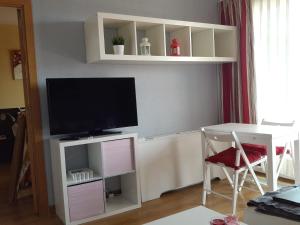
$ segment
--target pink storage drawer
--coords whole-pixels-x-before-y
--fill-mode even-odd
[[[120,174],[121,174],[134,170],[133,147],[133,140],[129,138],[127,139],[123,139],[111,141],[104,142],[102,143],[103,169],[103,173],[105,177],[114,176]]]
[[[70,222],[98,215],[104,213],[104,202],[103,181],[97,181],[89,183],[68,187],[68,196],[69,208]]]

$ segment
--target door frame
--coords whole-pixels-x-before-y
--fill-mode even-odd
[[[28,138],[28,146],[31,164],[32,189],[33,191],[33,212],[39,215],[48,215],[49,211],[47,185],[46,176],[44,155],[41,113],[40,100],[37,76],[36,61],[35,54],[34,35],[31,0],[0,0],[0,7],[13,7],[18,9],[18,15],[21,51],[23,58],[23,80],[26,111],[26,118]]]

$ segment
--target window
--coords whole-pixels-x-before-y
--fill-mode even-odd
[[[252,0],[253,8],[254,43],[255,61],[257,89],[257,114],[259,122],[263,118],[273,119],[279,121],[295,119],[300,122],[300,63],[299,59],[300,47],[300,29],[299,27],[300,15],[299,11],[300,7],[300,0]]]

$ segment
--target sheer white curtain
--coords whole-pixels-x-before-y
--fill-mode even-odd
[[[299,58],[300,50],[300,0],[252,0],[253,12],[254,40],[255,63],[257,88],[257,110],[258,122],[263,118],[267,118],[279,121],[285,121],[294,119],[300,123],[300,56]]]

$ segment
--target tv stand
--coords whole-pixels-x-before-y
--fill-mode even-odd
[[[109,135],[70,141],[62,141],[58,139],[50,139],[53,181],[56,213],[65,225],[77,225],[121,213],[141,207],[141,202],[138,164],[136,155],[137,151],[137,134],[123,134],[119,135]],[[70,173],[73,170],[84,170],[85,168],[93,171],[93,176],[86,178],[74,179]],[[108,195],[118,189],[118,195],[112,196]]]
[[[89,132],[89,136],[96,136],[111,135],[118,134],[122,134],[122,131],[110,131],[101,130],[97,131],[93,131]]]
[[[70,136],[62,138],[58,139],[61,141],[73,141],[81,139],[78,137],[80,136]]]
[[[66,137],[60,138],[60,141],[71,141],[78,140],[82,138],[93,137],[100,137],[106,135],[113,135],[122,134],[122,131],[93,131],[85,134],[71,135]]]

